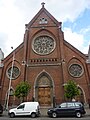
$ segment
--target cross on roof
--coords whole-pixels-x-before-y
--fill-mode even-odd
[[[43,2],[41,3],[42,7],[43,9],[45,4],[44,2]]]

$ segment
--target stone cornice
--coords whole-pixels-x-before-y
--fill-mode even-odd
[[[47,64],[27,64],[27,67],[34,67],[47,66],[60,66],[62,64],[60,63],[50,63],[52,64],[49,63]]]

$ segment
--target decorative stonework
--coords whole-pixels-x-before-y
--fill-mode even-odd
[[[12,71],[12,78],[11,79],[13,80],[17,78],[20,74],[20,71],[18,67],[14,66],[13,65],[13,70],[11,66],[7,71],[7,76],[10,80],[11,74],[11,69]]]
[[[70,65],[68,70],[69,70],[70,75],[74,77],[81,77],[81,75],[82,75],[84,71],[82,66],[78,64],[75,63]]]
[[[40,36],[36,38],[35,38],[32,43],[32,48],[35,53],[42,55],[46,55],[52,52],[55,48],[56,44],[54,39],[49,36]]]
[[[46,18],[40,18],[39,24],[47,24],[48,22]]]
[[[48,76],[47,78],[44,74],[40,79],[38,83],[40,85],[38,86],[42,86],[45,85],[43,86],[47,85],[50,86],[50,82],[48,78]]]

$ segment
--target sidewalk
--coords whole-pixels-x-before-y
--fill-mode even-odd
[[[86,112],[86,115],[90,116],[90,108],[85,108]]]

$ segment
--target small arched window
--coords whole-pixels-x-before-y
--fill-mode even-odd
[[[40,18],[39,24],[47,24],[48,22],[46,18]]]

